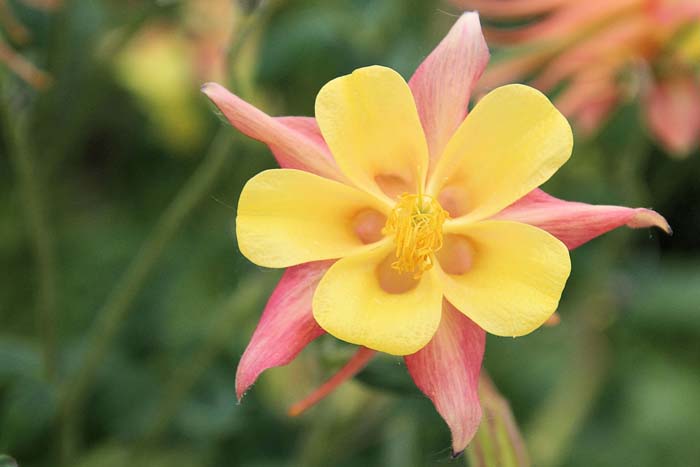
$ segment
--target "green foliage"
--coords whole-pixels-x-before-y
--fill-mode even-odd
[[[253,267],[237,251],[234,236],[235,205],[245,180],[275,163],[267,149],[224,126],[198,92],[198,78],[175,89],[183,101],[177,111],[150,105],[138,83],[163,77],[135,73],[138,79],[124,80],[121,58],[135,36],[152,25],[183,27],[187,2],[95,1],[64,1],[63,8],[47,15],[9,1],[32,34],[32,42],[12,46],[53,76],[54,86],[40,93],[0,67],[2,122],[0,129],[0,260],[3,276],[0,292],[0,453],[0,466],[44,467],[67,466],[373,466],[394,467],[463,464],[465,459],[450,460],[450,433],[426,397],[416,390],[400,360],[384,356],[301,418],[289,419],[285,410],[327,378],[352,352],[327,336],[316,341],[292,365],[266,372],[238,406],[234,394],[235,369],[278,273]],[[573,159],[545,188],[557,196],[591,203],[652,206],[667,217],[677,234],[669,239],[656,231],[616,231],[572,252],[573,272],[560,306],[561,324],[520,339],[488,338],[485,365],[520,426],[534,466],[696,465],[699,453],[700,335],[700,209],[700,154],[673,161],[647,140],[634,104],[620,110],[603,133],[593,138],[578,136]],[[326,81],[359,66],[376,63],[392,66],[407,77],[454,22],[443,3],[414,0],[369,1],[245,1],[236,25],[227,80],[244,97],[274,115],[311,115],[316,92]],[[511,461],[484,465],[523,465],[507,439],[505,401],[485,398],[486,424],[465,456],[476,466],[476,449]],[[202,133],[184,142],[177,129],[194,127]],[[167,127],[155,124],[170,111]],[[496,436],[488,439],[484,428],[493,428]]]

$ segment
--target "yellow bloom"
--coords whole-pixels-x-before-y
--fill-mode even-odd
[[[414,354],[429,342],[440,324],[443,297],[485,330],[497,335],[520,336],[537,328],[554,313],[570,270],[567,246],[545,231],[523,223],[488,219],[545,182],[570,156],[573,136],[567,122],[542,93],[520,84],[498,88],[481,100],[448,141],[441,154],[431,158],[411,90],[400,75],[387,67],[371,66],[333,80],[322,88],[316,100],[316,119],[342,175],[340,182],[299,170],[279,169],[262,172],[247,183],[240,198],[237,221],[237,235],[241,252],[257,265],[280,268],[312,261],[341,258],[324,275],[313,297],[313,316],[322,329],[340,339],[394,355]]]
[[[316,117],[271,117],[213,82],[205,85],[202,90],[240,132],[266,143],[283,169],[263,172],[248,182],[239,201],[237,232],[241,251],[260,266],[288,267],[271,296],[236,371],[236,390],[239,400],[264,370],[291,362],[305,346],[325,332],[361,346],[342,369],[310,395],[289,409],[297,416],[363,368],[374,356],[376,350],[403,355],[407,370],[419,389],[431,400],[452,431],[453,455],[458,455],[474,436],[482,415],[477,388],[487,332],[510,336],[526,334],[551,318],[570,270],[568,251],[623,224],[633,228],[657,226],[670,233],[670,227],[663,217],[649,209],[591,205],[557,199],[536,188],[553,174],[571,154],[572,138],[568,123],[540,92],[524,86],[504,86],[488,95],[466,116],[470,96],[490,57],[476,13],[464,13],[406,84],[396,72],[383,67],[364,68],[326,84],[317,97]]]

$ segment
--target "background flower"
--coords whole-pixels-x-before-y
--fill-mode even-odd
[[[573,0],[453,0],[460,7],[479,10],[484,17],[495,22],[512,22],[509,26],[493,26],[484,30],[490,44],[504,46],[504,57],[486,72],[481,85],[485,90],[506,82],[529,80],[537,88],[549,93],[558,93],[555,101],[558,107],[575,121],[579,129],[588,133],[597,130],[617,107],[633,98],[639,98],[643,107],[642,115],[650,132],[672,155],[685,156],[697,147],[700,136],[700,58],[697,47],[700,32],[700,4],[692,0],[633,0],[581,2]],[[513,26],[514,20],[522,23]]]

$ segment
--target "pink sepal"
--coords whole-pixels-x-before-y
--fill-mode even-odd
[[[269,368],[288,364],[312,341],[324,333],[314,320],[311,307],[313,294],[320,280],[333,261],[320,261],[291,267],[286,270],[268,302],[257,327],[239,363],[236,375],[236,392],[239,400],[261,373]]]
[[[342,177],[325,143],[321,137],[314,119],[302,117],[289,117],[273,118],[230,92],[217,83],[207,83],[202,86],[202,91],[217,107],[229,121],[232,125],[244,134],[268,145],[278,161],[281,167],[302,169],[331,179],[341,179]]]
[[[656,226],[671,235],[672,230],[665,218],[653,210],[642,208],[632,208],[602,205],[592,205],[584,203],[565,201],[554,197],[537,188],[496,215],[495,219],[516,221],[533,225],[549,232],[563,242],[569,249],[573,249],[602,234],[624,225],[633,228],[642,228]]]
[[[452,443],[453,455],[459,455],[466,447],[477,431],[481,418],[482,412],[478,394],[478,383],[485,346],[485,332],[451,305],[445,301],[440,326],[432,340],[422,349],[416,353],[405,357],[407,368],[418,388],[430,398],[452,432]]]
[[[335,167],[337,167],[328,147],[321,133],[315,118],[310,117],[286,116],[284,117],[274,117],[275,120],[315,145],[323,156]],[[283,168],[292,168],[314,172],[312,168],[302,163],[283,149],[277,146],[270,145],[270,148],[279,164]]]
[[[430,159],[433,167],[454,132],[466,116],[471,93],[489,60],[489,51],[482,34],[478,13],[464,13],[440,43],[419,66],[409,82],[429,147]]]

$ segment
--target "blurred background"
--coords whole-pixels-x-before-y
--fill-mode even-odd
[[[267,371],[238,406],[234,394],[235,368],[279,273],[254,267],[237,250],[234,234],[235,205],[244,182],[253,175],[276,164],[266,146],[241,136],[219,117],[198,89],[203,82],[216,80],[271,115],[312,115],[315,94],[327,81],[361,66],[383,63],[407,77],[447,32],[466,2],[409,1],[233,0],[0,0],[0,451],[24,467],[59,466],[389,466],[469,465],[472,455],[450,460],[450,433],[428,400],[416,390],[400,359],[384,356],[298,419],[286,416],[287,408],[319,385],[351,356],[355,348],[324,335],[287,367]],[[578,126],[575,151],[569,163],[543,188],[558,197],[590,203],[650,207],[665,215],[676,233],[670,238],[655,230],[619,229],[572,251],[573,272],[559,309],[560,323],[515,340],[489,336],[484,366],[512,410],[534,466],[696,466],[700,455],[700,156],[695,139],[675,147],[648,123],[644,85],[657,74],[656,57],[625,49],[633,66],[620,68],[625,91],[595,124]],[[665,66],[663,77],[680,69],[698,94],[696,42],[684,43],[684,65]],[[685,116],[663,115],[662,121],[685,121],[700,116],[700,107],[688,96],[677,101]],[[492,50],[495,65],[519,52],[517,46],[504,41]],[[673,32],[658,53],[667,57],[679,37]],[[523,20],[506,18],[509,27],[518,27]],[[529,81],[532,68],[513,81]],[[8,457],[0,457],[2,467],[14,465]],[[564,93],[560,84],[547,92]]]

